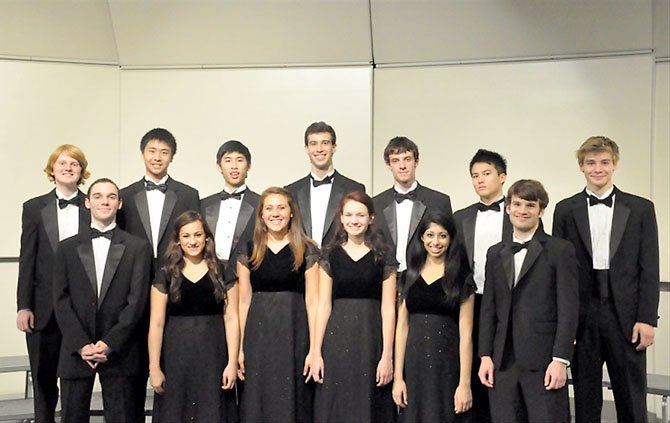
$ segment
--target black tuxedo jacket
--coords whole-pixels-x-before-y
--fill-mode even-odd
[[[321,242],[322,247],[326,245],[334,238],[337,225],[334,224],[336,211],[343,197],[350,192],[358,191],[365,192],[365,186],[360,183],[346,177],[335,171],[329,200],[326,213],[323,235]],[[310,175],[307,176],[284,187],[291,192],[297,202],[300,209],[304,230],[310,237],[312,230],[310,187],[311,181]]]
[[[474,271],[474,255],[475,233],[476,220],[478,211],[478,202],[471,205],[454,213],[454,219],[457,231],[457,237],[462,247],[466,254],[471,271]],[[502,223],[502,240],[511,242],[513,229],[504,206],[502,212],[504,215]]]
[[[22,228],[17,291],[17,310],[29,309],[33,312],[35,329],[40,331],[49,321],[53,312],[53,305],[52,282],[54,261],[59,242],[59,234],[56,197],[55,189],[46,194],[29,200],[23,204],[22,221]],[[82,201],[79,207],[79,232],[86,230],[90,227],[90,214],[84,205],[84,194],[80,190],[79,195]]]
[[[198,191],[169,177],[167,181],[167,189],[159,228],[158,255],[158,262],[153,270],[157,270],[161,264],[171,238],[175,219],[184,212],[191,210],[200,211],[199,196]],[[123,205],[117,216],[117,222],[120,227],[131,234],[146,240],[152,245],[151,227],[144,178],[121,190],[119,195],[123,201]]]
[[[416,195],[413,206],[409,229],[408,246],[415,237],[421,237],[416,232],[419,223],[426,211],[435,209],[451,215],[452,211],[451,204],[449,196],[418,184],[416,191]],[[391,188],[377,195],[373,198],[376,215],[375,219],[387,242],[393,246],[395,252],[397,241],[397,222],[396,209],[394,195],[394,189]]]
[[[137,334],[138,324],[145,310],[149,289],[151,258],[151,250],[148,242],[116,228],[111,241],[99,294],[97,285],[92,243],[89,230],[63,241],[58,251],[54,274],[54,308],[63,338],[58,366],[58,376],[65,378],[81,378],[93,376],[94,372],[81,358],[78,351],[86,345],[102,340],[112,349],[107,362],[98,366],[98,372],[119,376],[133,376],[139,371],[140,342]]]
[[[244,245],[245,241],[252,238],[255,224],[255,212],[259,202],[260,196],[256,193],[247,188],[244,192],[240,208],[235,227],[230,259],[232,261],[234,253],[240,245]],[[219,216],[221,202],[220,193],[216,193],[202,200],[200,204],[201,213],[213,233],[216,234],[216,228]]]
[[[491,356],[497,368],[501,366],[508,336],[512,336],[515,362],[525,370],[544,370],[554,357],[571,360],[577,327],[578,307],[578,286],[577,263],[573,246],[564,240],[548,236],[539,227],[529,244],[518,281],[514,286],[514,256],[511,250],[512,241],[505,241],[491,247],[487,252],[486,277],[480,319],[479,356]]]
[[[632,335],[632,328],[637,321],[656,326],[659,297],[659,258],[658,233],[653,203],[646,199],[623,192],[615,188],[616,192],[610,240],[610,281],[613,301],[623,335],[629,340]],[[558,203],[555,209],[553,220],[553,234],[571,242],[574,246],[579,264],[580,324],[586,317],[594,287],[592,252],[587,200],[583,191]]]

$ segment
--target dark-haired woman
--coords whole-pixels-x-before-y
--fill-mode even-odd
[[[382,236],[373,223],[374,210],[371,198],[362,192],[352,192],[343,197],[338,213],[340,220],[334,241],[324,249],[321,261],[319,296],[315,342],[312,357],[312,377],[321,385],[317,386],[315,402],[315,422],[389,422],[394,420],[394,408],[391,395],[393,341],[395,324],[396,264],[391,251],[383,242]]]
[[[164,266],[157,274],[151,290],[151,310],[149,336],[150,383],[155,391],[152,422],[198,421],[211,422],[228,422],[237,420],[233,387],[237,377],[237,359],[239,348],[238,285],[226,286],[223,268],[217,260],[213,236],[206,223],[197,212],[190,211],[182,214],[175,220],[174,228],[175,238],[170,241]]]
[[[417,229],[422,237],[410,245],[408,253],[408,268],[401,293],[396,335],[393,395],[395,403],[403,409],[400,415],[400,422],[438,422],[469,421],[472,403],[471,384],[472,330],[475,286],[461,262],[460,249],[455,241],[455,228],[452,218],[440,212],[426,213]]]
[[[242,346],[239,357],[239,378],[244,381],[240,407],[241,421],[245,423],[262,422],[312,422],[313,386],[306,383],[304,375],[308,374],[310,360],[308,356],[316,310],[318,291],[318,248],[303,232],[299,210],[291,194],[282,188],[272,187],[264,191],[259,201],[253,239],[238,257],[237,268],[240,291],[240,324],[242,331]]]

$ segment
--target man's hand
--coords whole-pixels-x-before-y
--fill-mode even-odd
[[[34,328],[34,315],[32,311],[28,309],[20,310],[17,314],[16,324],[18,329],[23,332],[27,333],[31,333]]]
[[[641,351],[653,345],[654,341],[655,332],[655,328],[647,323],[637,322],[633,328],[632,338],[631,342],[634,344],[640,342],[636,347],[636,351]]]
[[[483,385],[492,389],[494,385],[494,370],[495,366],[490,356],[482,356],[480,368],[478,374],[480,380]]]
[[[545,373],[544,384],[546,390],[556,390],[561,388],[566,385],[567,377],[567,366],[566,364],[556,360],[551,360],[553,361],[549,364]]]

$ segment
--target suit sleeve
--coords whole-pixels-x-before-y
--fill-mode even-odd
[[[578,264],[573,245],[568,242],[561,240],[561,247],[554,259],[556,275],[557,321],[556,335],[554,341],[552,356],[571,361],[578,322],[579,310],[578,271]]]
[[[479,347],[478,356],[492,356],[495,333],[497,325],[496,304],[494,281],[495,278],[493,269],[495,264],[495,254],[492,247],[488,249],[485,271],[485,282],[480,315],[479,340]]]
[[[641,322],[649,324],[653,326],[657,326],[659,297],[659,282],[660,278],[659,269],[659,254],[658,231],[656,218],[653,203],[649,202],[645,202],[641,220],[642,228],[640,252],[638,257],[639,263],[639,296],[636,322]]]
[[[130,290],[128,294],[126,306],[122,309],[115,325],[102,337],[102,341],[106,343],[112,351],[118,351],[123,349],[129,339],[133,334],[139,321],[144,313],[147,302],[149,290],[151,261],[152,253],[148,243],[142,242],[137,244],[133,251],[128,251],[135,256],[132,268],[130,286]]]
[[[73,307],[68,280],[68,266],[67,259],[64,252],[65,248],[58,248],[54,269],[53,284],[54,310],[58,324],[61,329],[63,339],[62,343],[66,350],[73,354],[78,354],[80,349],[93,341],[85,330],[75,312]]]
[[[38,218],[32,213],[27,204],[24,204],[22,214],[22,228],[20,246],[19,271],[17,289],[17,310],[28,309],[32,310],[34,306],[34,294],[35,278],[38,243]]]

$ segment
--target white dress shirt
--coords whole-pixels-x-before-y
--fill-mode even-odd
[[[326,214],[332,188],[333,178],[329,184],[323,184],[318,187],[314,187],[312,182],[310,179],[310,208],[311,224],[312,230],[310,236],[320,247],[322,242],[325,228],[325,222]],[[317,181],[321,181],[327,177],[332,177],[334,174],[334,169],[322,178],[318,178],[312,173],[310,177]]]
[[[79,194],[76,190],[74,194],[66,196],[56,188],[56,204],[58,224],[59,241],[61,241],[77,234],[79,229],[79,206],[70,204],[62,209],[58,206],[58,199],[70,200],[74,198]]]
[[[220,205],[218,218],[215,230],[215,241],[217,257],[221,260],[228,260],[230,257],[235,230],[244,194],[243,192],[241,199],[229,198],[225,200],[221,200]],[[246,185],[243,185],[232,191],[224,187],[224,191],[230,194],[246,191]]]
[[[615,205],[615,200],[616,194],[612,198],[612,207],[608,207],[603,204],[598,204],[591,206],[588,205],[588,198],[584,201],[587,201],[589,224],[590,231],[593,262],[593,269],[598,270],[609,270],[610,241],[613,213]],[[599,197],[586,188],[586,193],[601,199],[608,197],[612,192],[614,187],[611,188]]]
[[[151,240],[153,250],[154,258],[158,257],[159,232],[165,198],[165,193],[162,193],[159,189],[149,191],[146,191],[147,201],[148,205],[152,239]],[[158,185],[166,183],[168,176],[167,174],[166,176],[156,183]],[[145,177],[146,182],[150,180]]]
[[[396,258],[399,264],[398,272],[401,272],[407,270],[406,256],[407,246],[409,239],[409,231],[414,201],[406,199],[399,203],[394,201],[396,208],[397,245],[396,248]],[[416,189],[418,185],[416,180],[410,187],[410,188],[406,190],[394,183],[394,190],[402,194],[406,194]]]
[[[497,212],[491,210],[483,211],[477,211],[475,227],[473,257],[474,265],[474,279],[477,287],[476,294],[483,294],[485,282],[485,277],[486,255],[489,248],[502,240],[502,236],[504,212],[503,210],[504,202],[499,203],[501,210]]]
[[[95,266],[95,271],[97,287],[97,294],[99,297],[101,290],[101,285],[104,274],[105,267],[109,250],[111,244],[111,240],[101,236],[91,239],[92,243]],[[105,232],[114,229],[117,223],[113,223],[103,229],[91,223],[91,228],[94,228],[102,232]]]

